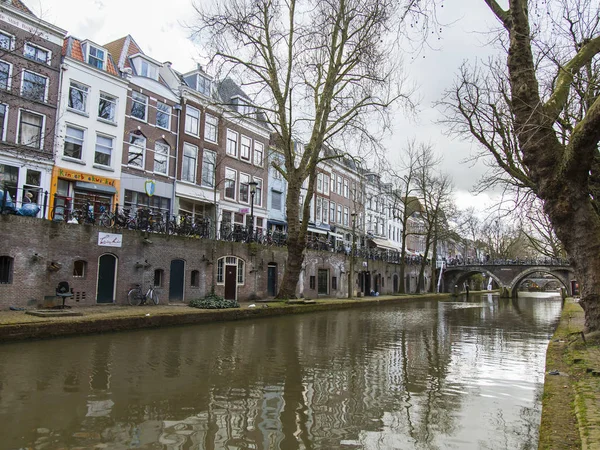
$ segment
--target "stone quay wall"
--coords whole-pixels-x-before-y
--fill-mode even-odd
[[[108,303],[127,304],[127,291],[139,283],[146,289],[150,284],[158,284],[162,303],[173,301],[180,302],[202,297],[210,292],[216,277],[219,258],[232,256],[243,260],[243,279],[238,281],[236,287],[238,301],[250,301],[268,298],[268,272],[276,276],[276,287],[281,282],[285,268],[287,252],[285,247],[269,247],[253,243],[237,243],[123,230],[114,231],[95,226],[63,223],[18,216],[4,215],[0,217],[0,273],[0,278],[9,272],[8,282],[0,283],[0,310],[11,306],[29,308],[55,305],[62,302],[55,295],[58,282],[67,281],[75,295],[66,304],[91,306],[97,304],[99,290],[106,289],[99,263],[101,257],[111,254],[115,261],[114,296]],[[321,251],[307,251],[298,292],[306,298],[316,298],[322,296],[343,298],[347,296],[350,258],[343,254]],[[355,258],[357,290],[366,285],[364,281],[368,276],[370,289],[376,287],[381,295],[394,293],[398,285],[399,265]],[[171,272],[172,261],[183,261],[183,280],[178,290],[183,294],[172,299]],[[117,234],[121,247],[100,246],[99,236],[100,232]],[[414,291],[418,266],[406,266],[406,283],[410,291]],[[318,294],[318,278],[320,273],[322,281],[327,274],[327,294]],[[215,283],[216,294],[225,295],[225,283]]]

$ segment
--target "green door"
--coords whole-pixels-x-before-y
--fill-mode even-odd
[[[97,303],[115,303],[115,298],[116,270],[117,266],[117,258],[111,254],[104,254],[99,259],[98,275],[97,284]]]
[[[169,296],[169,301],[183,301],[184,297],[185,268],[185,260],[172,260],[170,266]]]
[[[329,292],[329,271],[325,269],[319,269],[318,272],[318,294],[321,295],[327,295]]]

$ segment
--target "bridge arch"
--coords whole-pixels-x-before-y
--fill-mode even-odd
[[[508,286],[513,297],[516,297],[518,292],[517,288],[526,278],[535,273],[542,273],[550,275],[554,278],[565,288],[567,295],[571,296],[572,294],[570,279],[574,276],[574,270],[569,267],[554,268],[547,266],[535,266],[533,267],[529,267],[515,276]]]
[[[456,284],[460,289],[463,283],[470,277],[474,275],[486,275],[486,281],[490,276],[500,288],[504,286],[504,284],[500,278],[494,273],[485,267],[479,266],[475,267],[471,266],[457,266],[446,269],[444,278],[446,291],[450,293]]]

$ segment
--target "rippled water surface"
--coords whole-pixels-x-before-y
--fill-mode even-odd
[[[474,295],[458,301],[408,301],[402,304],[238,322],[90,336],[47,341],[0,345],[0,448],[219,449],[536,449],[537,445],[546,346],[560,316],[561,298],[532,296],[511,300]]]

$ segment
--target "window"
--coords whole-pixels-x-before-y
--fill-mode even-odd
[[[349,224],[349,211],[347,207],[344,207],[344,226],[348,226]]]
[[[254,205],[259,207],[262,206],[262,188],[263,180],[255,177],[254,180],[257,183],[256,188],[254,199]]]
[[[66,129],[65,140],[63,154],[68,157],[74,158],[80,160],[82,159],[82,153],[84,138],[84,130],[72,127],[73,126],[67,126]]]
[[[135,210],[139,208],[149,208],[154,212],[161,214],[168,214],[170,210],[170,199],[165,197],[161,197],[157,195],[150,197],[145,193],[138,192],[125,189],[124,194],[124,207],[127,209]]]
[[[41,186],[41,182],[42,176],[41,172],[37,170],[27,169],[26,173],[25,182],[23,186],[24,192],[29,191],[33,196],[32,203],[42,204],[41,193],[42,193]]]
[[[97,135],[96,140],[95,154],[94,159],[94,163],[104,166],[110,167],[111,163],[113,147],[113,138],[111,137],[101,135]]]
[[[254,164],[262,167],[263,163],[264,150],[264,146],[262,143],[258,142],[255,141],[254,150]]]
[[[332,281],[331,284],[332,290],[337,290],[337,277],[332,277]]]
[[[156,66],[142,59],[141,61],[140,68],[140,74],[141,76],[151,78],[157,80],[158,78],[158,74]]]
[[[345,198],[350,198],[349,191],[349,184],[347,179],[345,179],[343,180],[344,190],[344,194],[343,194]]]
[[[161,102],[157,102],[156,123],[157,127],[165,129],[170,130],[171,107]]]
[[[154,275],[153,286],[156,287],[162,287],[163,283],[164,275],[164,271],[161,269],[157,269],[154,271]]]
[[[89,48],[88,59],[87,63],[99,69],[104,70],[104,63],[106,56],[105,51],[88,44]]]
[[[197,270],[193,270],[191,273],[190,282],[190,286],[193,287],[199,287],[200,276],[200,272]]]
[[[13,48],[13,37],[10,35],[0,32],[0,49],[8,50],[12,50]]]
[[[337,223],[342,224],[343,224],[342,211],[342,205],[337,204]]]
[[[217,266],[217,283],[224,283],[224,265],[237,265],[237,285],[244,284],[244,272],[245,264],[244,260],[236,257],[229,256],[227,257],[223,257],[218,259]]]
[[[205,124],[204,139],[211,142],[217,142],[217,133],[218,121],[217,117],[213,116],[209,114],[205,114]]]
[[[272,191],[271,202],[271,208],[274,210],[281,211],[282,209],[282,192]]]
[[[329,179],[329,175],[325,174],[323,174],[323,192],[325,195],[329,195],[329,183],[330,183]]]
[[[334,224],[335,222],[336,205],[334,202],[330,202],[330,214],[329,219],[330,223]]]
[[[98,117],[105,120],[112,122],[116,122],[116,107],[117,101],[116,97],[104,93],[100,93],[99,105],[98,110]]]
[[[6,126],[7,110],[7,106],[3,104],[0,104],[0,140],[4,140],[6,139],[5,134]]]
[[[211,80],[201,75],[198,75],[197,80],[197,91],[207,96],[210,96],[211,84]]]
[[[199,130],[200,112],[198,109],[188,106],[186,107],[185,128],[185,132],[192,135],[197,136],[199,135]]]
[[[216,153],[208,150],[203,150],[202,172],[202,176],[201,185],[209,187],[214,187],[215,177]]]
[[[328,223],[329,205],[329,201],[325,199],[323,199],[323,215],[322,220],[324,223]]]
[[[197,161],[197,156],[198,148],[188,143],[184,143],[183,161],[182,168],[182,180],[190,182],[195,184]]]
[[[310,276],[310,289],[313,289],[313,291],[316,287],[316,277],[314,276]]]
[[[249,199],[249,188],[250,176],[246,174],[241,173],[240,175],[239,190],[239,201],[241,202],[248,203]]]
[[[11,65],[5,62],[1,61],[0,62],[0,89],[7,90],[10,88],[11,82]]]
[[[142,94],[136,92],[132,92],[132,99],[131,116],[139,119],[145,121],[147,120],[147,115],[148,97]]]
[[[27,71],[23,71],[23,79],[21,89],[21,95],[30,99],[42,102],[44,102],[46,97],[46,91],[47,79],[43,76]]]
[[[238,258],[238,262],[237,279],[238,284],[243,284],[244,282],[244,262],[243,260]]]
[[[227,146],[226,151],[228,155],[235,157],[237,156],[237,143],[238,135],[237,133],[230,130],[227,130]]]
[[[317,197],[316,202],[316,211],[315,218],[316,222],[321,222],[322,201],[322,199],[321,197]]]
[[[280,171],[275,168],[276,167],[271,166],[272,175],[272,179],[279,180],[283,179],[283,177]],[[280,158],[276,157],[275,157],[274,161],[279,167],[279,168],[283,169],[283,162]]]
[[[224,260],[225,259],[221,258],[218,260],[217,269],[217,283],[223,283],[224,281],[223,272],[224,274]]]
[[[331,193],[336,193],[336,188],[335,175],[332,174],[331,177]]]
[[[224,194],[225,198],[227,198],[235,200],[236,179],[237,172],[231,169],[227,168],[225,170],[225,190]]]
[[[88,87],[75,81],[71,81],[69,90],[68,107],[71,109],[82,112],[86,112],[87,106]]]
[[[241,138],[240,157],[245,160],[250,160],[251,139],[250,138],[246,136],[242,136]]]
[[[0,284],[11,284],[13,277],[13,258],[8,256],[0,256]]]
[[[317,192],[321,193],[322,191],[323,193],[323,175],[322,173],[318,173],[317,176]]]
[[[24,49],[24,56],[35,61],[40,62],[45,64],[50,62],[50,52],[47,50],[33,45],[29,43],[26,43]]]
[[[167,144],[159,142],[155,142],[154,163],[154,172],[159,173],[164,175],[168,175],[168,161],[170,150],[170,148]]]
[[[127,165],[140,168],[144,168],[144,155],[146,144],[146,138],[141,134],[135,132],[130,134],[128,156]]]
[[[343,195],[342,184],[342,177],[338,175],[336,176],[337,180],[337,194],[341,196]]]
[[[82,260],[75,260],[73,264],[73,277],[80,278],[84,278],[86,273],[86,265],[87,265],[86,261]]]
[[[18,143],[24,145],[40,149],[42,148],[42,133],[44,118],[44,116],[25,111],[21,111],[19,127],[19,138]]]

